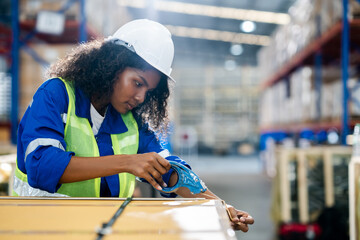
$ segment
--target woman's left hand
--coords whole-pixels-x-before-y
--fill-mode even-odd
[[[230,215],[231,220],[231,224],[234,230],[240,230],[244,232],[247,232],[249,229],[248,224],[252,224],[254,223],[254,219],[246,212],[239,210],[235,209],[233,206],[229,205],[227,205],[228,210],[231,216]]]

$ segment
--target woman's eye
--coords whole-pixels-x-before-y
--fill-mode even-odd
[[[135,83],[137,87],[141,87],[142,85],[140,82],[136,81],[135,82]]]

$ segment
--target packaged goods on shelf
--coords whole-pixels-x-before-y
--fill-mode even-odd
[[[334,119],[338,118],[342,115],[343,103],[342,98],[343,100],[343,91],[342,87],[343,85],[341,79],[338,79],[338,80],[332,83],[333,89],[332,88],[333,96],[332,98],[333,102],[333,107],[332,118]],[[350,112],[352,112],[351,109]],[[351,100],[350,103],[351,105]]]
[[[201,66],[207,71],[199,71],[197,67],[189,67],[183,65],[174,70],[174,78],[183,80],[177,84],[177,90],[175,94],[174,103],[178,111],[174,112],[177,126],[190,125],[194,126],[198,134],[199,145],[205,146],[209,149],[218,149],[223,148],[225,153],[230,147],[234,146],[234,142],[240,142],[255,136],[257,131],[258,91],[257,87],[254,83],[253,79],[257,79],[258,72],[256,68],[243,66],[231,72],[223,70],[223,67]]]
[[[0,122],[3,121],[8,121],[10,118],[11,97],[11,75],[4,72],[0,72]]]
[[[343,106],[343,85],[341,79],[336,79],[338,80],[323,85],[322,94],[322,100],[321,104],[322,112],[322,117],[325,118],[340,119],[342,112]],[[351,97],[349,100],[349,112],[350,116],[360,116],[360,89],[359,91],[360,84],[356,78],[348,79],[348,87]]]
[[[0,72],[6,72],[8,70],[8,66],[7,61],[5,56],[0,56]]]
[[[307,66],[299,69],[290,76],[289,77],[289,83],[284,80],[265,90],[260,101],[260,125],[285,123],[302,122],[314,119],[316,117],[315,113],[315,93],[313,89],[313,70]],[[291,86],[287,86],[288,83]]]
[[[285,105],[286,101],[285,102],[286,94],[286,82],[283,81],[278,84],[274,86],[273,91],[274,89],[274,99],[275,105],[272,106],[276,106],[274,110],[274,123],[278,124],[283,123],[285,122],[287,110]],[[283,109],[286,109],[284,112]]]
[[[360,16],[360,3],[356,0],[350,0],[350,9],[349,7],[350,15],[354,18],[359,18]]]
[[[324,33],[332,26],[336,23],[339,22],[342,16],[342,0],[318,0],[314,1],[306,0],[297,0],[289,10],[289,14],[291,19],[288,25],[279,26],[272,35],[273,41],[270,42],[269,46],[263,47],[258,53],[258,64],[262,74],[261,79],[264,81],[283,66],[295,55],[306,47],[310,42]],[[356,0],[352,0],[350,6],[350,13],[353,17],[360,12]]]
[[[319,33],[323,33],[331,27],[331,26],[342,18],[342,1],[340,0],[316,0],[314,4],[314,10],[313,15],[315,20],[318,21],[319,27]],[[318,18],[318,20],[315,19]]]
[[[271,91],[267,90],[265,90],[261,96],[260,95],[259,102],[261,107],[259,109],[259,125],[262,126],[266,126],[271,124],[272,114],[273,113],[269,107],[268,108],[269,104],[266,104],[272,100],[272,98]]]
[[[309,0],[298,0],[289,10],[289,14],[291,19],[288,25],[279,26],[276,31],[272,34],[272,38],[275,41],[271,41],[270,45],[261,49],[258,54],[259,64],[263,74],[262,78],[265,80],[267,76],[272,75],[278,68],[286,63],[290,58],[304,47],[313,37],[315,33],[315,21],[312,19],[313,5]]]
[[[0,127],[0,142],[5,143],[3,142],[8,142],[10,138],[11,138],[10,133],[8,129],[8,127]]]
[[[19,94],[20,98],[19,107],[19,117],[22,117],[26,109],[31,101],[34,94],[38,88],[45,80],[45,74],[48,66],[42,65],[35,61],[29,54],[22,50],[20,53],[20,80],[19,87],[20,85]],[[70,51],[74,46],[73,44],[58,44],[54,45],[42,44],[33,44],[29,46],[44,60],[51,64],[58,60],[60,58],[64,57],[66,53]]]
[[[10,74],[4,72],[0,72],[0,122],[2,123],[6,123],[10,120],[11,108],[11,79],[12,79]],[[0,142],[7,142],[10,138],[10,133],[7,126],[0,126]],[[3,143],[0,144],[1,146]]]
[[[322,88],[321,89],[321,117],[324,119],[328,119],[332,116],[333,108],[333,89],[332,84],[323,84]],[[342,99],[337,99],[340,100]]]
[[[301,67],[290,75],[287,80],[283,79],[274,85],[264,90],[260,102],[260,125],[262,126],[286,123],[305,123],[319,118],[323,120],[339,120],[341,116],[343,104],[342,99],[343,93],[341,75],[341,69],[331,66],[322,68],[321,73],[322,78],[320,98],[320,114],[318,113],[316,104],[318,96],[315,87],[315,69],[310,67]],[[351,97],[349,102],[350,116],[360,116],[360,83],[354,75],[348,82],[348,86]],[[351,70],[349,72],[355,72]]]
[[[311,68],[307,67],[299,69],[290,76],[290,97],[293,102],[293,108],[295,109],[293,113],[293,122],[301,122],[306,121],[310,119],[310,107],[311,101],[312,77],[313,72]]]
[[[322,118],[340,119],[342,113],[343,105],[343,85],[341,79],[337,79],[337,80],[324,84],[322,90],[322,100],[321,104],[322,114]],[[360,116],[360,84],[357,78],[352,78],[348,80],[348,89],[351,96],[349,100],[349,115],[354,117]]]
[[[318,115],[318,111],[316,106],[317,94],[315,90],[313,88],[311,91],[310,113],[310,117],[309,120],[311,121],[315,119],[316,119],[317,115]]]
[[[351,96],[350,99],[349,106],[350,114],[353,116],[360,116],[360,83],[358,79],[359,78],[351,78],[353,79],[349,79],[348,84],[350,95]]]
[[[21,21],[30,20],[35,20],[37,15],[40,11],[51,11],[56,12],[62,9],[68,2],[68,0],[62,0],[58,1],[50,0],[21,0],[20,3],[20,17],[19,17]],[[64,11],[65,17],[66,19],[71,20],[79,20],[79,4],[75,2],[65,13]]]

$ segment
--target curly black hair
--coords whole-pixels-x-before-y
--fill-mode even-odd
[[[124,46],[115,43],[111,41],[98,40],[94,40],[80,45],[74,49],[68,55],[51,66],[48,72],[48,77],[61,77],[67,81],[72,82],[86,94],[92,100],[94,96],[98,96],[96,100],[101,101],[105,101],[109,100],[113,92],[113,87],[116,80],[121,73],[128,67],[139,69],[143,71],[155,69],[135,53]],[[160,81],[157,87],[153,90],[149,91],[144,102],[133,110],[134,117],[139,120],[142,125],[147,124],[155,131],[166,133],[168,126],[168,101],[170,94],[168,78],[165,74],[161,73]]]

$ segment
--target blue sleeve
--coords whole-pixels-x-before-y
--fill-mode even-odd
[[[150,128],[146,125],[142,127],[141,127],[139,131],[139,148],[138,153],[156,152],[159,153],[165,150],[162,146],[156,135],[156,133],[149,129]],[[186,162],[177,156],[172,156],[170,153],[169,156],[165,157],[165,159],[178,162],[179,163],[191,169],[190,165]],[[168,184],[170,179],[170,177],[173,171],[173,169],[169,169],[171,170],[162,176],[162,177],[165,183]],[[178,195],[174,193],[167,194],[169,193],[164,193],[160,191],[160,194],[164,197],[175,197]]]
[[[19,125],[18,145],[18,166],[20,170],[27,174],[29,186],[36,188],[52,193],[56,192],[61,185],[58,183],[74,152],[65,152],[66,146],[64,138],[64,130],[63,113],[67,113],[68,98],[65,86],[60,79],[53,79],[45,82],[37,91],[34,96],[32,101]]]

